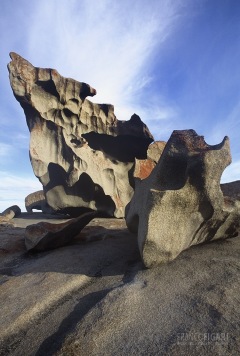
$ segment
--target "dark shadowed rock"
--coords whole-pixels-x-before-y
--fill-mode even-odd
[[[194,130],[173,131],[158,163],[148,178],[136,182],[135,194],[126,209],[126,221],[130,230],[138,233],[138,241],[144,264],[148,267],[168,262],[173,259],[182,251],[193,245],[207,241],[232,237],[236,236],[240,223],[240,205],[238,201],[230,200],[225,201],[220,186],[220,179],[223,171],[231,161],[229,141],[226,136],[220,145],[211,146],[206,144],[202,136],[198,136]]]
[[[133,168],[135,159],[147,159],[147,147],[153,140],[152,136],[146,126],[135,113],[129,121],[118,121],[114,113],[114,107],[109,104],[94,104],[85,97],[96,95],[96,90],[87,84],[78,82],[72,79],[62,77],[55,69],[44,69],[35,67],[16,53],[10,53],[12,61],[8,65],[11,86],[14,94],[24,110],[28,127],[30,131],[30,157],[34,173],[42,183],[47,202],[55,211],[79,214],[84,211],[95,210],[104,212],[110,216],[123,217],[126,204],[130,201],[133,194],[133,189],[131,185]]]
[[[83,214],[79,217],[60,224],[44,222],[39,222],[39,223],[27,226],[25,232],[25,244],[28,251],[42,251],[57,248],[65,245],[71,242],[91,220],[95,218],[98,212],[91,212]]]

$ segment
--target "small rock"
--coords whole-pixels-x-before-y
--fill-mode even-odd
[[[89,222],[97,216],[97,212],[89,212],[91,213],[86,213],[77,218],[71,220],[60,224],[54,224],[46,222],[42,222],[35,224],[27,226],[25,232],[25,245],[28,251],[44,251],[50,249],[54,249],[65,245],[71,242]]]
[[[13,205],[5,210],[0,214],[0,223],[3,222],[7,222],[15,217],[19,216],[21,214],[21,210],[17,205]]]

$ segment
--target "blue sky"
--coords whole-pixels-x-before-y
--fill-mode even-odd
[[[149,127],[156,140],[167,140],[174,129],[195,129],[198,134],[204,135],[207,144],[218,144],[226,134],[230,139],[233,164],[224,171],[222,182],[232,181],[240,179],[240,12],[240,0],[62,0],[0,0],[0,29],[1,33],[0,50],[0,90],[0,211],[16,203],[24,210],[24,199],[26,195],[42,187],[32,171],[28,153],[29,135],[23,111],[13,95],[10,87],[7,68],[10,50],[16,52],[36,66],[55,68],[63,76],[86,82],[96,89],[98,93],[92,100],[113,104],[118,119],[127,120],[136,112]]]

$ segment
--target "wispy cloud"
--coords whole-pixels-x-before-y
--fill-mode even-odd
[[[38,180],[33,178],[25,177],[20,177],[16,175],[10,174],[5,171],[0,171],[0,179],[1,183],[0,188],[0,213],[7,208],[12,205],[17,205],[25,212],[25,205],[24,200],[27,195],[35,191],[42,189],[42,186]]]
[[[149,69],[155,53],[164,43],[179,23],[182,6],[180,1],[160,1],[152,0],[147,2],[142,0],[132,2],[124,0],[120,2],[107,0],[97,1],[83,1],[71,0],[66,7],[65,1],[43,0],[37,6],[32,14],[29,41],[29,55],[36,66],[45,65],[55,67],[62,75],[72,77],[80,81],[85,81],[97,89],[98,93],[94,101],[114,104],[116,113],[119,119],[126,119],[140,108],[143,115],[161,118],[166,118],[166,104],[162,107],[160,102],[152,107],[151,114],[148,105],[148,99],[153,95],[150,84],[152,79],[149,75]],[[139,102],[139,94],[146,88],[145,101]],[[143,117],[143,121],[149,118]]]
[[[28,131],[22,109],[11,94],[7,73],[8,52],[13,49],[36,66],[56,68],[63,76],[86,82],[97,89],[98,94],[92,99],[96,102],[113,103],[118,120],[128,120],[133,113],[137,113],[148,125],[156,139],[167,140],[173,129],[195,128],[199,134],[204,134],[209,144],[219,143],[225,135],[229,135],[232,148],[234,162],[239,162],[240,143],[238,135],[240,106],[233,94],[239,92],[239,74],[237,36],[240,21],[232,20],[237,12],[225,2],[221,1],[214,5],[204,0],[191,1],[187,0],[139,0],[135,1],[125,0],[53,0],[11,1],[3,0],[0,28],[6,40],[1,43],[1,64],[5,71],[1,81],[0,116],[1,127],[0,140],[6,145],[2,147],[0,164],[5,156],[9,161],[9,169],[17,161],[15,169],[22,174],[30,164],[28,156]],[[238,163],[234,163],[225,172],[222,178],[232,180],[238,177]],[[5,164],[0,170],[8,170]]]

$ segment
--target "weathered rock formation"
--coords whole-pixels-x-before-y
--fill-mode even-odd
[[[126,208],[126,221],[130,230],[138,233],[138,244],[145,266],[150,267],[167,262],[173,259],[182,251],[193,245],[207,241],[237,236],[240,223],[240,205],[238,201],[230,200],[225,201],[220,186],[220,179],[223,171],[231,161],[229,141],[226,136],[220,145],[211,146],[206,144],[202,136],[198,136],[194,130],[173,131],[158,163],[148,178],[136,182],[134,197]]]
[[[114,113],[114,106],[107,104],[95,104],[85,98],[96,94],[96,90],[85,83],[80,83],[72,79],[62,77],[56,70],[37,68],[14,52],[9,55],[12,60],[8,66],[11,86],[14,94],[24,110],[30,133],[30,157],[34,173],[42,183],[47,202],[55,211],[75,213],[92,210],[102,211],[111,216],[123,217],[126,204],[130,201],[133,194],[133,168],[135,159],[147,159],[147,149],[153,139],[148,129],[138,116],[134,114],[129,121],[118,121]]]
[[[14,205],[6,209],[1,213],[0,214],[0,223],[4,223],[9,221],[15,217],[19,216],[21,213],[21,209],[16,205]]]
[[[41,191],[37,191],[30,194],[25,198],[25,203],[26,211],[31,214],[33,209],[37,210],[41,210],[44,214],[49,214],[54,213],[54,211],[48,204],[46,200],[45,195],[43,190],[39,190]]]

